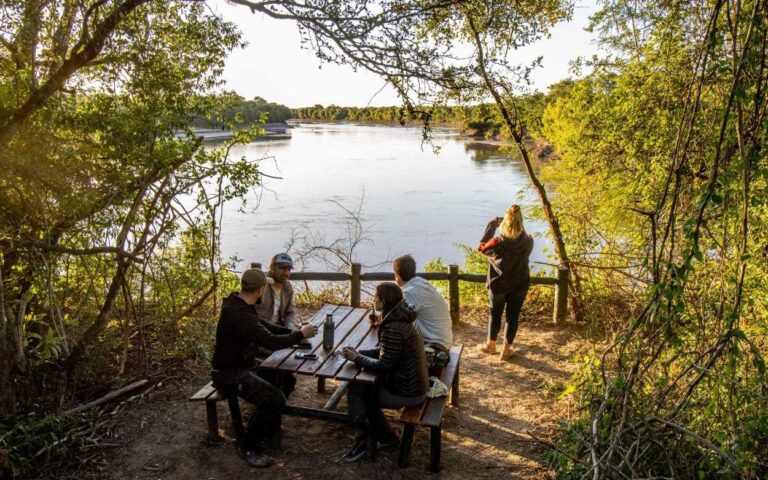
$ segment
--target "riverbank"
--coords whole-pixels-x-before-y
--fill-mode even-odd
[[[293,125],[286,123],[268,123],[261,126],[265,133],[254,138],[253,141],[278,140],[287,140],[291,139],[290,129],[295,128]],[[207,129],[198,128],[194,130],[197,135],[203,137],[203,142],[218,142],[228,140],[233,137],[233,132],[229,130]]]

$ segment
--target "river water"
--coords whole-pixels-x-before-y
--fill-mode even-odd
[[[339,238],[348,252],[350,218],[341,207],[356,211],[362,200],[359,218],[363,228],[363,240],[354,248],[354,259],[364,264],[363,271],[388,271],[392,267],[383,263],[408,252],[414,256],[420,271],[427,260],[439,257],[446,263],[462,264],[464,255],[457,244],[476,245],[488,220],[499,215],[512,203],[533,207],[537,202],[521,162],[491,145],[470,142],[450,129],[434,129],[432,143],[440,149],[438,154],[429,144],[422,144],[420,128],[372,125],[314,123],[293,128],[291,140],[262,141],[235,147],[230,154],[236,158],[260,159],[261,172],[281,179],[265,178],[262,187],[247,198],[247,211],[239,211],[239,202],[226,205],[222,223],[222,252],[225,257],[237,257],[237,270],[247,268],[248,262],[260,262],[266,265],[273,254],[285,250],[293,238],[290,251],[295,254],[310,244],[329,245]],[[552,250],[544,222],[526,219],[526,228],[536,238],[531,262],[543,262]],[[305,270],[322,271],[332,269],[315,257],[304,266]]]

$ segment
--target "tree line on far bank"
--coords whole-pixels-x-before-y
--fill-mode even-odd
[[[216,102],[219,106],[215,113],[199,114],[192,117],[190,125],[194,128],[224,129],[239,125],[256,125],[262,123],[285,123],[288,119],[305,120],[396,123],[403,124],[423,124],[453,126],[471,135],[489,138],[509,138],[509,132],[495,105],[488,103],[451,106],[443,105],[421,106],[413,112],[401,106],[363,107],[342,107],[335,105],[324,106],[318,103],[313,106],[292,109],[284,105],[257,96],[249,100],[234,92],[225,92],[216,96]],[[538,135],[541,131],[541,120],[545,107],[564,94],[573,83],[569,78],[551,86],[548,93],[537,92],[518,96],[519,106],[529,133]]]

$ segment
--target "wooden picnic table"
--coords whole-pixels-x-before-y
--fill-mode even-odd
[[[317,376],[319,390],[324,390],[325,379],[333,379],[342,382],[336,393],[324,408],[319,409],[288,405],[282,413],[291,415],[340,421],[350,423],[352,419],[345,413],[337,412],[333,410],[347,384],[351,382],[374,383],[379,376],[374,372],[361,369],[352,362],[345,359],[341,352],[343,347],[352,346],[359,350],[376,348],[378,344],[378,327],[371,327],[368,318],[370,310],[366,308],[356,308],[343,305],[325,304],[308,322],[318,327],[318,333],[312,338],[303,341],[310,344],[310,348],[288,348],[275,351],[260,364],[259,369],[300,375]],[[327,314],[332,314],[335,326],[333,348],[326,350],[323,346],[323,326]],[[304,360],[295,358],[295,353],[314,353],[318,359]]]

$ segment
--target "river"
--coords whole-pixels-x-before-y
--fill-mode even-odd
[[[262,186],[247,198],[247,211],[239,211],[239,202],[232,202],[225,207],[222,224],[222,252],[225,257],[235,257],[238,271],[255,261],[267,265],[272,255],[285,249],[294,238],[293,254],[309,243],[328,245],[335,240],[348,238],[349,217],[340,206],[356,211],[362,199],[360,215],[364,238],[354,250],[354,259],[364,264],[363,271],[383,271],[392,268],[384,263],[406,252],[414,255],[420,271],[427,260],[439,257],[445,262],[461,264],[464,256],[457,244],[476,245],[488,220],[503,213],[512,202],[528,207],[538,204],[522,163],[494,146],[469,141],[450,129],[434,128],[432,143],[440,148],[437,154],[430,145],[422,144],[420,128],[375,125],[311,123],[293,128],[291,140],[262,141],[235,147],[230,154],[236,158],[260,159],[261,172],[281,179],[265,178]],[[526,219],[526,228],[536,238],[531,267],[537,269],[535,262],[544,262],[552,248],[543,222]],[[307,270],[330,270],[316,257],[303,267]],[[306,242],[301,238],[308,236],[313,240]]]

